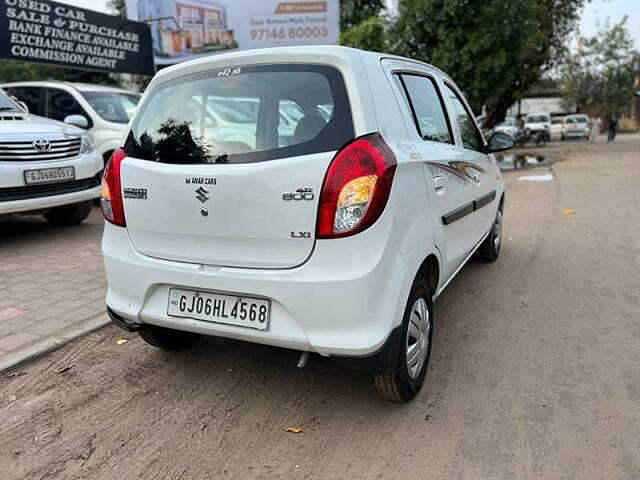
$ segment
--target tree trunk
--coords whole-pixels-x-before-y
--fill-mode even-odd
[[[508,91],[497,103],[489,105],[487,109],[487,115],[485,121],[484,128],[492,128],[503,120],[509,108],[514,102],[514,92]]]

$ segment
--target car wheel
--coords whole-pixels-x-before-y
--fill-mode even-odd
[[[153,325],[146,325],[138,331],[139,336],[148,344],[157,348],[168,350],[180,350],[192,344],[197,338],[197,334],[178,330],[170,329]]]
[[[84,202],[55,208],[49,211],[44,214],[45,219],[51,224],[55,226],[65,226],[78,224],[86,219],[90,215],[93,201],[89,200]]]
[[[489,262],[493,262],[498,258],[500,251],[502,239],[503,221],[503,206],[500,205],[496,214],[496,216],[490,232],[486,239],[483,242],[478,249],[476,256],[482,260]]]
[[[417,395],[424,383],[430,359],[433,336],[433,316],[432,299],[433,293],[421,277],[415,282],[408,299],[404,314],[401,340],[396,367],[392,370],[380,373],[374,375],[374,384],[378,393],[383,399],[401,403],[410,401]]]

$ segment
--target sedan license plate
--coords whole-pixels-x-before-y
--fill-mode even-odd
[[[270,313],[270,301],[263,299],[226,295],[178,289],[170,289],[167,314],[171,316],[190,318],[212,322],[264,330],[268,328]]]
[[[67,167],[62,167],[41,169],[29,170],[24,171],[25,182],[27,185],[49,183],[55,183],[75,180],[75,171],[74,167],[71,166]]]

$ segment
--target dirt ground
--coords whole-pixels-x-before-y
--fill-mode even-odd
[[[0,379],[0,479],[283,479],[640,479],[640,155],[640,136],[622,136],[612,145],[571,142],[544,148],[544,153],[567,158],[553,165],[554,178],[548,182],[518,181],[518,176],[546,173],[548,169],[509,172],[504,246],[500,260],[493,264],[469,263],[436,303],[434,351],[425,389],[411,405],[395,405],[378,400],[369,377],[341,369],[331,361],[315,355],[306,369],[296,369],[296,352],[220,339],[204,339],[184,353],[165,353],[147,346],[135,336],[109,326],[40,359],[4,373]],[[302,427],[303,434],[286,433],[288,426]]]

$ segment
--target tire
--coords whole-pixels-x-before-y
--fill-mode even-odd
[[[561,141],[565,141],[565,136],[563,135],[561,135]]]
[[[500,251],[502,240],[503,204],[500,204],[493,224],[490,233],[477,250],[476,255],[479,259],[488,262],[493,262],[498,258]]]
[[[197,334],[151,325],[146,325],[138,331],[139,336],[148,344],[157,348],[167,350],[179,350],[185,348],[194,342],[198,338]]]
[[[418,394],[424,383],[429,363],[433,339],[433,314],[432,301],[433,293],[423,278],[418,278],[414,284],[410,293],[404,313],[401,339],[397,363],[395,369],[374,375],[374,384],[378,393],[383,399],[394,402],[402,403],[410,401]],[[417,358],[412,367],[409,366],[407,359],[409,352],[416,352]],[[422,327],[415,327],[419,321]],[[409,329],[411,324],[411,334]]]
[[[84,202],[58,207],[51,210],[44,214],[45,219],[52,225],[57,226],[66,226],[78,224],[85,220],[90,214],[92,209],[93,201],[89,200]]]

